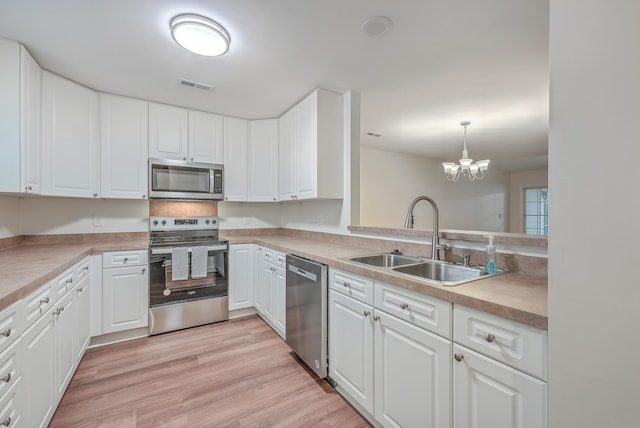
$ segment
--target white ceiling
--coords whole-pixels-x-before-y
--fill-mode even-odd
[[[548,64],[549,0],[224,0],[1,0],[0,5],[0,36],[22,42],[42,67],[98,90],[250,119],[278,117],[317,86],[341,92],[352,89],[362,92],[362,145],[452,161],[459,159],[462,148],[461,120],[471,120],[467,139],[471,157],[477,160],[490,157],[493,166],[505,170],[539,168],[547,165],[549,75]],[[217,58],[198,57],[182,49],[172,41],[168,25],[173,16],[184,13],[203,14],[221,23],[232,36],[229,53]],[[371,16],[388,16],[394,25],[385,37],[372,38],[362,33],[362,23]],[[215,85],[215,91],[208,92],[177,85],[178,77]],[[384,135],[379,138],[367,136],[366,131]]]

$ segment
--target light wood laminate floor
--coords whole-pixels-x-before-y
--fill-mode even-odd
[[[208,427],[370,427],[369,423],[323,380],[316,377],[291,351],[284,341],[256,315],[229,321],[106,346],[88,350],[68,388],[49,427]]]

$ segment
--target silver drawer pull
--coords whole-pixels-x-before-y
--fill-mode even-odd
[[[11,334],[11,329],[9,329],[11,328],[7,329],[1,333],[0,334],[5,337],[9,337]]]
[[[347,282],[343,282],[344,287],[348,287],[347,288],[351,287],[350,283]]]
[[[490,333],[486,335],[485,340],[490,343],[495,341],[495,335],[494,335]]]
[[[44,298],[46,299],[41,299],[40,302],[41,306],[43,304],[48,304],[50,302],[50,298],[48,297]]]
[[[84,268],[83,266],[83,270],[88,271],[89,270],[89,266],[85,266]]]
[[[401,309],[408,309],[408,304],[403,302],[401,303],[400,304]]]
[[[375,315],[373,317],[374,322],[375,321],[381,320],[380,319],[380,317]]]
[[[366,311],[366,310],[363,312],[364,316],[368,316],[370,315],[370,311]]]
[[[144,274],[146,272],[146,268],[144,268],[141,270],[141,274]]]
[[[0,422],[0,425],[7,426],[7,427],[11,424],[12,420],[11,417],[7,417],[4,421],[3,420],[1,424]]]
[[[126,256],[123,260],[123,263],[127,263],[128,262],[128,258]]]
[[[67,279],[65,282],[65,284],[71,284],[73,282],[73,278],[69,278],[71,279]]]
[[[9,383],[11,380],[11,373],[7,373],[6,375],[1,378],[0,379],[0,380],[6,382],[4,383]]]
[[[463,354],[457,353],[455,354],[454,355],[455,360],[459,362],[463,360],[464,358]]]

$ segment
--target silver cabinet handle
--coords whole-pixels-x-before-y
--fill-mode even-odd
[[[93,193],[94,198],[95,197],[98,197],[98,193]]]
[[[146,196],[144,193],[142,196],[142,199],[145,199],[146,197]]]
[[[1,333],[0,334],[1,335],[5,337],[9,337],[10,336],[12,331],[11,331],[10,327],[9,329],[7,329]]]
[[[65,284],[71,284],[73,282],[73,278],[69,278],[71,279],[67,279],[65,282]]]
[[[191,159],[192,163],[194,160],[194,158],[192,156]]]
[[[56,309],[54,312],[53,310],[53,315],[55,315],[59,316],[61,311],[60,312],[60,308]]]
[[[490,333],[488,334],[487,334],[485,338],[487,342],[491,342],[490,343],[495,341],[495,335],[494,335]]]
[[[366,311],[366,310],[363,312],[364,316],[368,316],[370,315],[370,311]]]
[[[454,355],[455,360],[459,362],[463,360],[464,358],[463,354],[457,353],[455,354]]]
[[[380,319],[380,317],[375,315],[373,317],[374,322],[375,321],[381,320]]]
[[[274,196],[273,201],[276,201],[276,198]]]
[[[11,417],[7,417],[4,421],[3,420],[1,424],[0,422],[0,425],[3,425],[8,427],[10,425],[12,421]]]
[[[128,262],[128,258],[126,256],[123,260],[123,263],[127,263]]]
[[[183,157],[183,160],[186,161],[187,159],[187,157]]]
[[[141,274],[144,274],[146,272],[146,268],[144,268],[141,270]]]
[[[11,373],[7,373],[6,375],[1,378],[0,379],[2,381],[6,383],[9,383],[11,380]]]
[[[30,191],[32,190],[32,186],[30,184],[29,186],[25,186],[25,191]]]
[[[89,270],[89,266],[84,266],[83,269],[84,270],[88,271]]]
[[[343,286],[348,288],[352,287],[351,286],[349,282],[343,282]]]
[[[401,309],[408,309],[408,304],[403,302],[401,303],[400,304]]]
[[[50,298],[48,297],[44,298],[46,299],[41,299],[40,302],[41,306],[43,304],[48,304],[50,302]]]

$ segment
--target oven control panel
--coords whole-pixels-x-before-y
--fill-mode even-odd
[[[167,231],[190,230],[207,230],[218,229],[218,223],[219,221],[217,216],[203,216],[181,217],[150,216],[149,221],[149,231]]]

